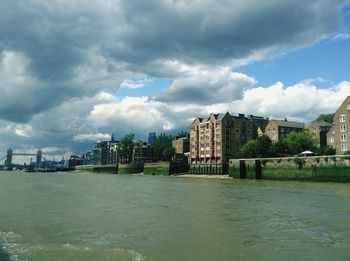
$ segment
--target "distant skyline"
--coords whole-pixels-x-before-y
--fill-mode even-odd
[[[138,139],[147,139],[149,132],[172,133],[187,129],[194,117],[223,112],[252,114],[277,119],[287,118],[291,120],[308,121],[315,119],[320,113],[333,113],[350,92],[350,2],[346,0],[268,0],[258,5],[252,0],[215,1],[211,0],[183,1],[158,0],[148,1],[124,0],[16,1],[2,0],[0,7],[0,159],[11,145],[16,151],[35,151],[38,147],[57,158],[64,154],[81,153],[90,148],[93,141],[114,132],[116,139],[132,131]]]

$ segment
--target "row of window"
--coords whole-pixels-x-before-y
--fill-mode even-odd
[[[340,141],[347,141],[347,135],[345,134],[341,134],[340,137]],[[335,141],[334,137],[330,137],[330,143],[334,143],[334,139]]]

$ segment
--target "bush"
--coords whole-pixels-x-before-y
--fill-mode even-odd
[[[306,160],[302,158],[295,158],[294,161],[296,165],[297,165],[299,169],[302,169],[306,162]]]

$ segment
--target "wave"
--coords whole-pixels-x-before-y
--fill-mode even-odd
[[[46,244],[48,245],[40,244],[32,245],[23,243],[22,236],[11,231],[9,232],[4,232],[0,231],[0,257],[1,261],[40,261],[53,260],[68,261],[85,260],[104,260],[108,261],[117,260],[122,260],[141,261],[145,260],[145,256],[133,250],[124,248],[112,248],[81,245],[68,243],[62,244]]]

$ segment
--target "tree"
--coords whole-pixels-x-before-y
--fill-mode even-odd
[[[328,146],[324,146],[320,148],[316,148],[318,149],[316,151],[318,155],[334,155],[336,154],[336,150],[331,146],[327,145]]]
[[[240,150],[243,157],[250,158],[254,158],[258,157],[259,149],[259,144],[258,140],[250,140],[244,144]]]
[[[119,159],[120,159],[121,163],[128,163],[131,161],[132,157],[133,150],[134,146],[134,134],[130,133],[130,134],[124,136],[120,141],[119,146],[117,150],[117,154]]]
[[[271,142],[271,140],[267,135],[263,135],[256,140],[251,140],[244,144],[242,148],[241,147],[241,152],[244,157],[248,157],[252,158],[257,157],[266,157],[270,156]]]
[[[327,114],[321,114],[317,117],[316,121],[319,122],[324,121],[329,123],[333,123],[333,121],[334,113],[331,113]]]
[[[184,138],[188,136],[188,132],[184,131],[180,131],[176,136],[176,138]]]
[[[310,133],[304,131],[300,132],[291,131],[288,135],[287,134],[286,141],[290,153],[294,155],[302,152],[308,150],[314,151],[316,148],[316,141],[312,136]]]
[[[175,150],[172,146],[172,140],[175,138],[171,135],[160,134],[157,138],[154,145],[154,149],[160,159],[168,161],[170,161],[175,152]]]
[[[289,149],[287,144],[286,139],[281,139],[276,142],[271,144],[270,153],[271,151],[271,156],[278,157],[285,156],[289,154]]]

